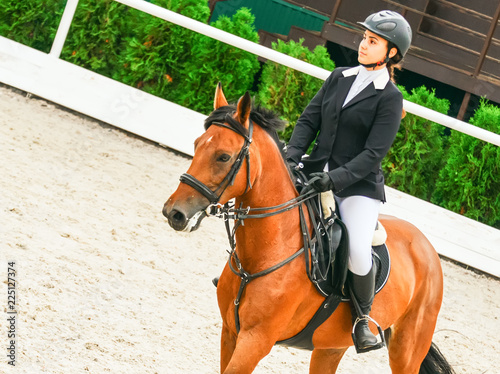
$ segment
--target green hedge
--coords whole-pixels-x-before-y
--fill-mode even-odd
[[[230,100],[236,101],[244,91],[251,90],[255,76],[260,68],[260,64],[256,55],[250,53],[198,33],[193,39],[190,55],[186,60],[180,70],[182,84],[173,91],[171,96],[177,103],[203,113],[208,114],[213,111],[213,101],[216,84],[221,81],[226,97]],[[254,42],[259,42],[258,34],[254,27],[254,18],[249,9],[242,8],[231,18],[221,16],[212,26]]]
[[[445,127],[418,116],[408,113],[402,121],[398,134],[388,154],[384,159],[382,165],[385,175],[386,183],[390,186],[412,195],[429,201],[433,193],[439,174],[439,170],[445,165],[446,141],[443,135]],[[447,113],[450,105],[449,100],[436,98],[434,90],[429,90],[424,86],[412,90],[410,95],[404,88],[400,86],[404,99],[445,114]]]
[[[80,0],[61,55],[62,59],[166,99],[204,113],[209,113],[213,105],[213,92],[218,81],[222,82],[228,98],[235,98],[251,88],[256,74],[260,66],[256,56],[121,4],[111,0]],[[42,1],[38,0],[5,0],[0,3],[0,34],[44,52],[49,52],[65,5],[65,0]],[[258,43],[258,35],[253,26],[254,18],[248,9],[240,9],[232,18],[220,17],[214,26]],[[151,0],[150,2],[204,23],[208,22],[210,12],[206,0]]]
[[[61,55],[62,59],[111,78],[117,69],[127,31],[133,23],[134,16],[138,17],[143,13],[111,0],[80,0]]]
[[[0,35],[47,53],[50,51],[64,8],[66,0],[0,0]]]
[[[295,125],[302,112],[323,84],[322,80],[271,61],[267,61],[263,69],[257,99],[258,103],[282,114],[283,118],[287,120],[288,124],[282,135],[283,139],[288,141]],[[303,41],[302,38],[298,43],[291,41],[285,43],[280,40],[276,43],[272,44],[273,49],[306,62],[310,63],[328,70],[333,70],[335,65],[324,46],[317,46],[312,53],[307,47],[302,45]]]
[[[491,144],[454,130],[450,137],[449,155],[445,166],[440,173],[435,192],[432,198],[433,202],[458,213],[500,229],[500,147]],[[482,100],[479,107],[470,122],[474,125],[496,133],[500,133],[500,108]]]
[[[134,19],[134,24],[130,26],[134,32],[124,38],[125,43],[119,57],[119,64],[113,74],[113,78],[157,96],[176,102],[176,97],[170,93],[178,86],[182,86],[184,77],[181,71],[184,63],[190,59],[190,52],[193,47],[193,41],[198,35],[194,32],[145,13],[141,13]],[[152,2],[159,6],[164,7],[199,21],[207,23],[209,16],[209,10],[204,0],[157,0]]]

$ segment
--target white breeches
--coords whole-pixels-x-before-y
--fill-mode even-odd
[[[379,214],[381,202],[380,200],[362,196],[352,196],[343,198],[334,196],[338,204],[340,217],[346,226],[349,237],[349,262],[348,267],[350,271],[357,275],[361,276],[365,275],[370,271],[372,264],[371,245]]]

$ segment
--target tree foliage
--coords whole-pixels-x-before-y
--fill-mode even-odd
[[[171,95],[176,97],[176,102],[195,110],[208,114],[213,110],[213,95],[218,82],[222,83],[226,97],[230,100],[237,100],[246,90],[251,90],[255,76],[260,68],[258,57],[250,53],[198,33],[192,40],[189,60],[188,58],[178,72],[182,75],[182,85],[177,86]],[[254,27],[254,18],[249,9],[242,8],[231,18],[222,15],[212,26],[218,28],[254,42],[259,42],[258,34]]]
[[[80,0],[61,55],[62,59],[111,78],[118,67],[119,57],[123,47],[125,37],[135,17],[142,13],[112,0]]]
[[[289,122],[282,136],[288,142],[296,122],[307,105],[321,87],[324,81],[309,75],[271,61],[267,61],[262,72],[261,81],[257,95],[257,101],[262,105],[278,112]],[[303,39],[298,42],[292,41],[284,42],[280,40],[276,43],[272,44],[273,49],[277,51],[331,71],[335,68],[335,64],[331,59],[325,47],[319,45],[312,51],[303,45]]]
[[[389,186],[423,199],[429,200],[434,190],[436,182],[439,176],[439,171],[444,164],[446,151],[446,140],[443,133],[445,128],[440,125],[421,117],[408,113],[402,121],[395,140],[388,154],[384,159],[382,165],[385,175],[386,182]],[[412,90],[409,94],[403,87],[399,87],[402,92],[404,99],[445,114],[448,112],[450,102],[445,99],[440,99],[435,96],[435,92],[423,86]]]
[[[50,51],[65,5],[66,0],[26,0],[22,1],[16,0],[2,0],[0,3],[0,35],[47,53]]]
[[[190,57],[190,52],[197,34],[190,30],[142,12],[135,20],[135,24],[132,28],[133,32],[126,36],[124,45],[119,57],[119,65],[113,76],[117,80],[143,90],[154,95],[177,102],[175,97],[169,94],[176,86],[183,85],[182,67]],[[201,22],[208,22],[209,10],[204,0],[154,0],[155,4],[194,19]]]
[[[491,144],[454,130],[450,137],[450,144],[449,153],[445,167],[441,170],[432,201],[450,210],[500,229],[500,147]],[[486,100],[482,100],[479,107],[470,121],[474,125],[496,133],[500,133],[500,108],[488,103]]]

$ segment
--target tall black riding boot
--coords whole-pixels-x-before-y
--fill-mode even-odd
[[[374,334],[370,331],[368,323],[370,321],[376,322],[369,317],[374,297],[375,287],[376,266],[374,264],[368,274],[363,276],[359,276],[353,273],[349,272],[349,285],[351,292],[351,308],[353,319],[353,340],[357,353],[367,352],[373,350],[381,348],[385,345],[383,339],[380,343]]]

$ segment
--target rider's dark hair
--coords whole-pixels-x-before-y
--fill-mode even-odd
[[[387,54],[393,48],[397,48],[397,51],[396,55],[389,59],[389,60],[386,65],[387,70],[388,70],[391,81],[395,82],[394,77],[394,70],[395,68],[401,70],[401,66],[399,63],[401,62],[402,58],[401,54],[399,50],[394,43],[388,41],[388,45]]]

